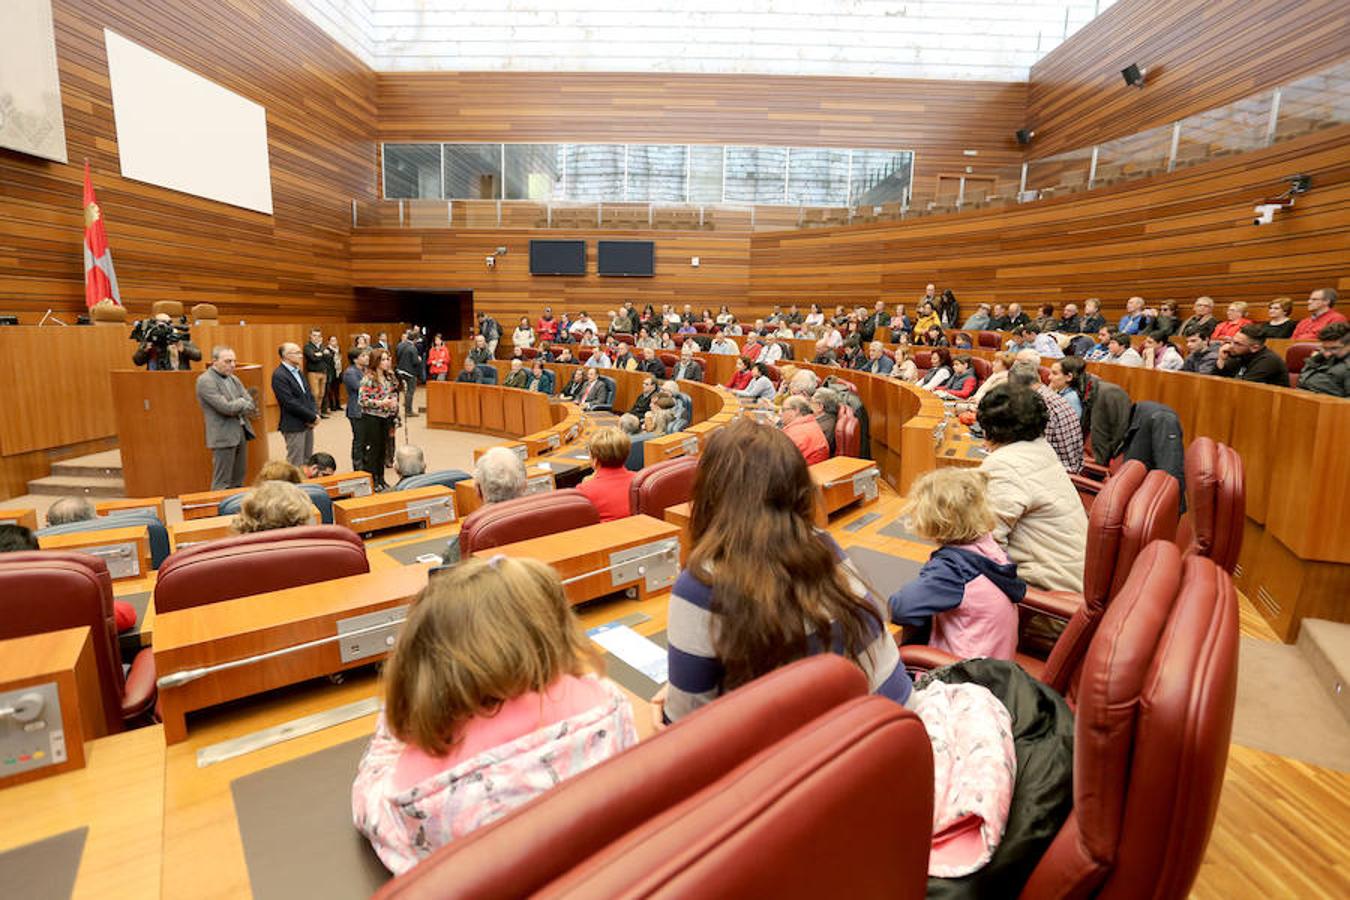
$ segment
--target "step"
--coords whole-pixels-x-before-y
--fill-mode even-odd
[[[106,498],[120,498],[126,496],[124,483],[121,478],[93,477],[87,476],[73,477],[54,475],[28,481],[28,493],[33,494],[64,496],[82,496]]]
[[[1296,645],[1313,670],[1318,681],[1323,687],[1349,723],[1350,721],[1350,624],[1339,623],[1321,619],[1303,619]]]
[[[51,474],[58,477],[80,479],[84,478],[105,479],[121,479],[123,474],[120,464],[115,466],[84,462],[82,459],[60,461],[51,464]]]

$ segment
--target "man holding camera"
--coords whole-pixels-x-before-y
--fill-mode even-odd
[[[148,321],[136,323],[131,334],[132,339],[141,343],[133,355],[133,364],[137,366],[145,365],[149,371],[176,370],[189,370],[192,362],[202,359],[201,351],[191,342],[186,325],[175,325],[168,314],[160,313]]]
[[[211,365],[196,380],[196,395],[204,414],[206,443],[213,456],[211,491],[242,487],[246,471],[247,442],[255,437],[249,418],[258,414],[258,409],[254,399],[235,374],[236,354],[231,347],[218,346],[213,348]]]

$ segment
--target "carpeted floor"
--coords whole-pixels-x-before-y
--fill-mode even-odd
[[[1350,726],[1316,678],[1306,659],[1295,646],[1243,637],[1240,648],[1237,701],[1232,738],[1234,743],[1350,773]]]

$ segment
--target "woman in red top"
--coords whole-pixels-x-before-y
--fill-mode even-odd
[[[557,339],[559,324],[553,317],[551,307],[545,307],[544,312],[538,320],[535,329],[536,334],[540,342],[551,342]]]
[[[743,389],[748,385],[754,374],[751,368],[751,362],[748,358],[741,356],[736,359],[735,370],[726,387],[734,391]]]
[[[428,371],[433,381],[447,381],[449,366],[449,349],[444,343],[442,337],[439,333],[434,336],[433,346],[429,349],[427,360]]]
[[[596,508],[603,523],[632,515],[629,496],[630,486],[635,474],[625,467],[631,445],[629,437],[622,430],[615,428],[602,428],[589,440],[588,449],[596,473],[581,483],[577,489],[588,498]]]
[[[1210,338],[1211,341],[1231,340],[1241,328],[1252,322],[1246,315],[1248,304],[1242,301],[1234,301],[1227,306],[1227,321],[1218,324],[1214,329]]]

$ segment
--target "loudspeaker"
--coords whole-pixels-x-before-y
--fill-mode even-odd
[[[1024,146],[1029,144],[1035,136],[1035,132],[1025,128],[1023,128],[1016,131],[1015,135],[1018,143]]]
[[[1131,64],[1120,71],[1126,85],[1133,87],[1143,87],[1145,82],[1146,69],[1142,69],[1136,64]]]

